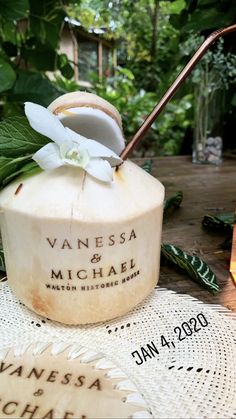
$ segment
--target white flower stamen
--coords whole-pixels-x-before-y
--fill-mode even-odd
[[[79,152],[80,151],[74,148],[73,148],[66,153],[66,158],[76,161],[79,161],[81,158],[81,153]]]
[[[88,154],[87,150],[81,150],[77,147],[73,147],[65,152],[64,156],[62,151],[61,154],[63,161],[67,164],[75,165],[86,170],[86,168],[88,165],[91,159],[89,153]]]

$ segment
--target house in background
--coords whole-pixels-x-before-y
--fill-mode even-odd
[[[85,87],[91,87],[90,78],[91,73],[96,73],[100,79],[104,76],[107,77],[114,73],[114,68],[116,65],[116,51],[114,43],[115,42],[104,39],[105,30],[101,29],[91,29],[87,31],[82,27],[79,21],[72,19],[66,18],[61,37],[60,48],[60,52],[66,54],[74,70],[74,77],[76,82]]]

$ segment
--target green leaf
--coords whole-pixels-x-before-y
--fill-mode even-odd
[[[147,173],[151,174],[152,170],[152,160],[146,160],[141,167],[143,167],[141,168],[147,172]]]
[[[57,66],[63,76],[67,79],[71,79],[74,75],[74,70],[70,64],[68,58],[66,54],[58,54],[57,59]]]
[[[215,0],[200,0],[200,7],[203,8],[209,8],[211,6],[215,6]]]
[[[185,27],[188,21],[188,12],[184,10],[183,10],[181,14],[179,15],[176,14],[170,15],[170,22],[173,27],[179,30],[180,30],[181,27]]]
[[[228,227],[233,228],[235,220],[235,214],[232,212],[228,213],[219,214],[216,218],[222,222],[225,226],[230,226]]]
[[[34,154],[38,149],[50,142],[50,140],[33,130],[29,124],[27,118],[22,116],[16,116],[7,118],[0,123],[0,156],[7,157],[16,157]]]
[[[36,73],[27,71],[19,71],[17,79],[13,90],[10,99],[15,102],[23,103],[26,101],[30,101],[41,105],[47,107],[52,101],[65,92],[60,90],[54,85],[45,77],[43,77],[40,73]]]
[[[117,70],[119,70],[119,73],[122,74],[127,77],[128,80],[134,80],[134,76],[132,72],[127,68],[118,67]]]
[[[223,12],[212,7],[208,9],[202,10],[196,10],[191,17],[190,21],[186,24],[185,29],[187,31],[193,31],[200,32],[206,30],[213,29],[226,26],[232,24],[232,11],[231,9],[224,13]]]
[[[185,0],[176,0],[171,3],[170,2],[169,9],[169,13],[171,14],[175,14],[179,15],[184,8],[185,10],[186,5]]]
[[[29,10],[29,5],[28,0],[1,0],[0,3],[0,14],[2,18],[13,21],[14,20],[18,20],[22,18],[27,17]]]
[[[179,268],[191,278],[212,293],[215,294],[219,291],[219,286],[215,275],[206,263],[201,259],[196,256],[193,256],[188,254],[177,247],[171,244],[162,244],[161,249],[162,257],[167,261]]]
[[[1,37],[3,42],[10,42],[14,44],[18,43],[17,42],[17,36],[15,23],[16,22],[12,21],[1,19],[0,22],[0,31]]]
[[[2,43],[2,48],[6,54],[10,57],[16,57],[17,53],[17,47],[14,43],[7,41],[6,41]]]
[[[1,156],[0,157],[0,188],[4,187],[3,186],[4,180],[15,172],[18,172],[26,163],[30,162],[31,157],[28,156],[15,158],[8,158]]]
[[[55,50],[51,47],[47,45],[45,45],[39,42],[37,42],[31,47],[33,48],[25,47],[22,51],[22,56],[31,66],[39,71],[55,71],[56,67],[56,62],[57,54]]]
[[[183,198],[183,192],[181,191],[177,191],[176,193],[165,201],[164,210],[165,213],[171,209],[175,209],[179,208],[182,202]]]
[[[0,246],[0,271],[5,272],[6,272],[5,262],[4,253],[2,246]]]
[[[61,74],[67,79],[71,79],[74,75],[74,70],[70,64],[69,63],[64,66],[60,68]]]
[[[20,178],[19,181],[22,180],[23,180],[28,177],[41,172],[42,170],[37,164],[37,163],[33,161],[29,161],[31,162],[27,163],[22,167],[20,169],[15,171],[8,176],[3,179],[2,186],[4,187],[14,180],[19,177]]]
[[[235,93],[231,101],[232,106],[236,107],[236,95]]]
[[[66,15],[59,1],[51,0],[45,0],[41,1],[37,0],[30,0],[30,27],[31,31],[42,43],[50,45],[52,48],[56,49],[58,45],[60,37],[60,33],[63,22]]]
[[[0,92],[3,92],[10,89],[14,84],[16,79],[16,75],[15,72],[10,64],[1,57],[0,58]]]
[[[216,230],[228,231],[233,229],[235,216],[233,212],[229,213],[220,214],[216,216],[208,215],[204,216],[203,220],[202,221],[202,225],[206,228]]]

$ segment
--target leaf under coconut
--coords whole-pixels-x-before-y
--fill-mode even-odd
[[[32,155],[39,149],[50,141],[49,139],[39,134],[31,128],[26,117],[21,117],[18,116],[7,118],[0,123],[0,189],[4,187],[18,176],[24,174],[33,174],[37,167],[36,163],[31,160]]]
[[[31,176],[35,174],[39,173],[43,170],[37,165],[37,163],[33,161],[30,161],[22,166],[19,170],[15,171],[8,176],[3,179],[2,185],[3,187],[7,186],[10,182],[19,177],[21,178],[18,180],[22,180],[29,176]]]
[[[7,118],[0,123],[0,156],[15,158],[33,154],[43,146],[47,144],[50,140],[42,135],[38,133],[30,126],[26,117],[17,116]]]
[[[209,267],[203,260],[196,256],[187,254],[187,253],[175,246],[171,244],[162,244],[161,249],[162,257],[167,261],[179,268],[191,278],[212,293],[215,294],[219,291],[219,286],[215,275]]]
[[[20,173],[22,169],[26,164],[30,162],[31,158],[30,156],[21,157],[15,158],[8,158],[1,156],[0,157],[0,189],[12,180]],[[11,179],[8,182],[7,179]]]

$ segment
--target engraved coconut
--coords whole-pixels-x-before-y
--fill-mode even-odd
[[[146,297],[156,285],[159,276],[160,254],[164,191],[162,184],[131,161],[125,161],[117,169],[113,168],[113,182],[103,182],[80,168],[67,165],[44,171],[28,178],[15,181],[3,190],[0,195],[1,217],[1,227],[9,284],[21,301],[34,311],[53,320],[69,324],[84,324],[108,320],[124,314]],[[102,99],[93,95],[76,93],[63,96],[52,103],[49,108],[64,124],[86,137],[94,139],[111,147],[118,155],[124,146],[120,117],[115,108]]]

